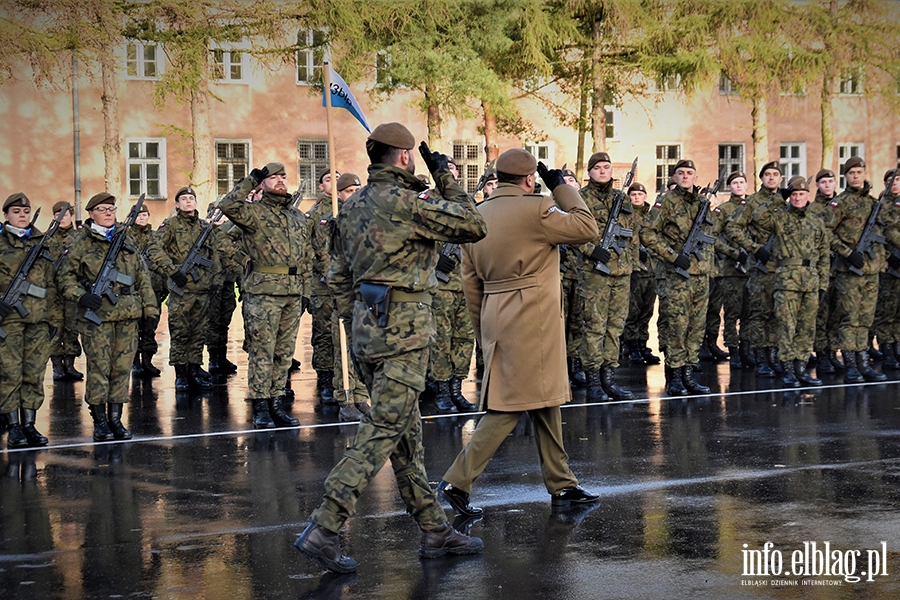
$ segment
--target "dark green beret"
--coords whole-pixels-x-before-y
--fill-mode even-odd
[[[379,125],[371,133],[368,140],[378,142],[396,148],[409,150],[415,146],[415,139],[413,135],[404,125],[394,122]]]
[[[283,164],[278,162],[272,162],[265,165],[265,167],[268,171],[268,176],[279,175],[286,175],[285,168]]]
[[[115,196],[114,196],[108,192],[101,192],[91,197],[85,207],[86,211],[90,211],[100,204],[109,204],[114,205],[116,200]]]
[[[850,157],[843,165],[842,173],[846,174],[849,170],[856,167],[860,167],[865,168],[866,166],[865,162],[863,158],[858,156]]]
[[[646,193],[647,191],[644,185],[640,183],[635,182],[629,187],[628,192],[629,194],[634,191],[640,191]]]
[[[611,163],[611,160],[609,156],[606,152],[599,152],[594,154],[589,158],[588,163],[588,172],[599,162],[606,162]]]
[[[737,178],[743,178],[746,180],[747,178],[744,172],[740,171],[735,171],[730,174],[726,180],[726,184],[729,185]]]
[[[10,207],[17,206],[26,207],[30,207],[31,205],[30,201],[25,194],[20,191],[9,196],[3,204],[3,212],[6,213]]]
[[[696,170],[695,165],[692,160],[688,159],[682,159],[674,166],[673,173],[680,168],[688,168]]]
[[[70,203],[66,201],[59,201],[54,204],[52,208],[52,213],[55,214],[60,211],[68,205],[68,212],[74,214],[74,206]]]
[[[772,161],[763,165],[759,173],[759,177],[762,178],[765,172],[766,171],[772,169],[777,170],[781,174],[783,174],[777,161]]]
[[[836,177],[833,171],[829,169],[820,169],[817,173],[814,180],[818,183],[822,179],[827,177],[834,178]]]
[[[187,186],[180,188],[176,193],[174,199],[177,203],[181,195],[193,195],[196,199],[196,193],[191,187]]]

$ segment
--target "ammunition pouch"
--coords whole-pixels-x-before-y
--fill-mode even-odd
[[[388,320],[389,309],[391,301],[392,290],[391,286],[367,283],[361,283],[359,287],[359,293],[362,300],[373,314],[379,327],[386,327]]]

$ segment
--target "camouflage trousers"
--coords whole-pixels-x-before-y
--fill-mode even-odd
[[[649,339],[649,323],[652,317],[657,296],[656,291],[656,280],[652,277],[636,277],[632,274],[629,301],[629,310],[623,330],[623,340],[628,344],[634,347],[645,347]]]
[[[360,421],[355,439],[326,479],[323,503],[311,514],[311,521],[333,532],[337,532],[352,514],[361,495],[389,458],[401,496],[407,509],[422,530],[441,529],[447,521],[445,513],[429,483],[425,469],[421,419],[418,406],[418,396],[424,385],[424,374],[427,368],[429,350],[425,348],[408,352],[373,363],[360,361],[359,365],[372,402],[371,411]],[[413,373],[422,373],[414,384],[410,380]],[[393,377],[402,376],[406,383]]]
[[[500,446],[515,429],[521,417],[522,412],[501,412],[489,410],[480,419],[469,442],[444,475],[442,479],[463,491],[470,492],[474,481],[478,478]],[[534,427],[534,434],[543,480],[549,494],[557,494],[563,490],[578,485],[578,480],[568,466],[568,458],[563,441],[561,410],[557,405],[540,409],[526,411]]]
[[[724,324],[723,335],[726,348],[738,347],[742,341],[749,342],[749,329],[747,325],[749,318],[749,305],[748,278],[744,276],[727,276],[721,278],[720,286],[723,299],[723,314]]]
[[[584,299],[584,342],[582,360],[585,370],[598,370],[604,366],[615,368],[619,366],[619,341],[623,331],[628,312],[630,295],[630,276],[610,276],[586,272],[579,291]]]
[[[705,333],[705,324],[709,291],[709,276],[693,275],[687,279],[673,273],[666,281],[668,325],[666,365],[672,368],[677,368],[698,363],[699,349]]]
[[[363,383],[359,378],[351,361],[349,350],[351,346],[349,332],[345,327],[344,345],[347,350],[346,362],[347,360],[348,384],[345,388],[343,377],[340,338],[340,323],[337,309],[333,308],[332,313],[331,323],[332,329],[332,344],[334,351],[333,364],[335,365],[333,378],[334,396],[339,404],[356,403],[365,403],[368,399],[368,393]],[[347,390],[351,391],[348,400]]]
[[[724,304],[724,291],[722,287],[722,277],[709,277],[710,292],[706,315],[705,336],[710,339],[717,342],[722,321],[722,312]]]
[[[836,299],[834,292],[834,281],[833,277],[830,281],[824,297],[819,303],[816,321],[816,331],[814,345],[816,353],[824,352],[828,350],[835,350],[839,348],[838,335],[838,323],[835,317],[838,313],[835,303]]]
[[[158,351],[158,344],[156,340],[156,333],[159,322],[159,317],[143,317],[139,319],[139,334],[138,351],[152,355]],[[161,313],[162,304],[168,296],[168,288],[154,288],[154,292],[156,299],[157,308]]]
[[[170,344],[169,361],[171,365],[202,364],[203,360],[203,351],[206,335],[209,304],[209,294],[205,292],[185,292],[183,296],[171,295],[168,300],[168,325],[170,336]]]
[[[82,332],[82,342],[86,358],[86,376],[84,396],[85,402],[90,405],[99,405],[109,403],[125,403],[128,399],[128,387],[130,379],[132,362],[138,347],[138,319],[131,319],[119,321],[106,321],[99,325],[85,323]]]
[[[50,357],[53,346],[51,339],[51,326],[48,322],[28,323],[15,321],[3,323],[3,327],[8,336],[0,342],[0,413],[5,414],[21,408],[38,410],[44,402],[43,381],[47,362]]]
[[[844,271],[838,271],[834,280],[834,291],[836,298],[836,317],[838,324],[838,346],[842,351],[857,352],[866,350],[868,346],[868,333],[873,324],[878,292],[878,274],[858,276],[852,273]]]
[[[245,294],[243,300],[243,315],[245,331],[245,346],[248,352],[248,400],[252,400],[276,397],[283,393],[296,344],[302,310],[302,296],[284,296]]]
[[[447,381],[454,377],[466,378],[470,370],[474,343],[474,331],[463,291],[438,290],[433,296],[432,311],[436,333],[430,354],[430,368],[431,378],[435,381]]]
[[[224,281],[220,289],[211,292],[209,296],[208,322],[206,337],[206,346],[211,349],[226,348],[228,340],[228,331],[237,306],[235,282],[231,281]]]
[[[332,340],[331,314],[333,309],[333,296],[325,291],[319,292],[318,290],[311,295],[309,309],[312,319],[310,343],[313,351],[311,361],[314,371],[331,371],[335,369],[334,356],[334,348]]]
[[[668,296],[667,279],[662,278],[655,279],[658,302],[657,331],[658,343],[660,351],[665,353],[667,350],[667,346],[669,327],[668,307],[669,301]]]
[[[80,356],[82,352],[81,345],[78,338],[78,332],[75,326],[77,318],[77,303],[66,301],[63,306],[63,311],[64,317],[52,346],[51,352],[51,356]]]
[[[565,325],[567,357],[573,358],[581,356],[583,340],[583,299],[578,293],[578,284],[577,279],[565,277],[561,278],[563,307],[565,319]]]
[[[872,334],[877,337],[879,346],[886,343],[900,342],[900,279],[886,273],[881,273],[878,298],[876,308]]]
[[[818,292],[803,292],[783,290],[775,290],[774,294],[775,314],[777,321],[778,345],[779,357],[780,361],[788,361],[797,359],[806,361],[812,351],[815,337],[815,323],[818,306]]]
[[[778,346],[777,331],[774,316],[774,271],[767,274],[757,269],[752,269],[748,281],[748,290],[750,303],[748,324],[748,338],[752,346],[760,348]]]

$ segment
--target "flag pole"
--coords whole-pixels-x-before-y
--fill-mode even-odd
[[[331,70],[330,61],[323,61],[324,92],[326,103],[326,120],[328,143],[329,166],[331,182],[332,215],[335,220],[338,214],[337,182],[335,176],[336,171],[335,166],[334,141],[331,110],[332,106],[331,95]],[[338,318],[342,381],[346,401],[349,405],[351,398],[351,394],[349,378],[347,339],[344,323],[339,314]]]

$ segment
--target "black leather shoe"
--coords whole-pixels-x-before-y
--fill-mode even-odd
[[[461,555],[480,553],[484,546],[483,542],[480,538],[467,536],[455,530],[450,524],[446,523],[443,529],[434,531],[423,531],[418,555],[422,558],[437,558],[448,554]]]
[[[561,492],[551,496],[551,506],[565,506],[573,504],[579,504],[596,502],[599,498],[599,494],[595,494],[587,491],[579,486],[567,488]]]
[[[437,489],[439,495],[450,504],[456,514],[468,517],[475,517],[483,515],[483,508],[473,506],[469,502],[469,494],[456,488],[446,481],[441,481]]]
[[[326,570],[338,573],[351,573],[356,571],[357,563],[353,558],[342,555],[338,534],[330,531],[318,525],[311,523],[293,544],[302,554],[315,561]]]

